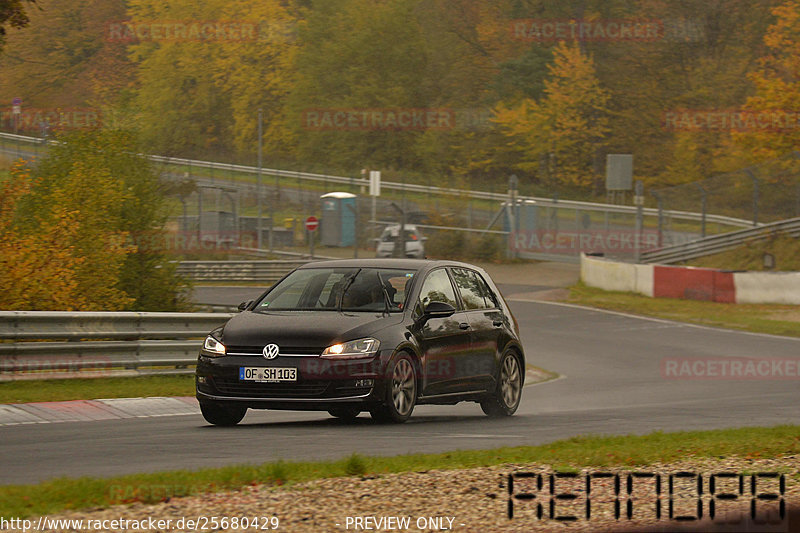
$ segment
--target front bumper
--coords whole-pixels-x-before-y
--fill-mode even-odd
[[[316,357],[279,357],[273,360],[267,360],[261,357],[239,356],[207,357],[201,354],[198,360],[196,372],[196,395],[199,401],[210,401],[234,404],[251,408],[305,410],[323,410],[344,404],[377,404],[383,396],[384,383],[381,378],[384,374],[384,364],[379,352],[375,357],[368,359],[338,360]],[[239,380],[240,367],[263,367],[286,368],[292,367],[297,369],[297,382],[263,383]],[[372,380],[365,384],[363,380]]]

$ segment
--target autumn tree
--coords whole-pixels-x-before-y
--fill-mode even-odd
[[[78,0],[67,2],[52,0],[38,0],[34,7],[29,9],[30,25],[9,35],[7,45],[0,59],[0,102],[6,103],[15,97],[21,97],[24,103],[23,112],[29,109],[86,108],[99,106],[98,95],[108,88],[118,92],[130,80],[130,70],[124,60],[125,46],[107,39],[108,25],[125,17],[124,0]]]
[[[164,249],[164,241],[157,238],[164,226],[166,211],[157,176],[147,160],[138,155],[139,147],[130,134],[121,131],[89,130],[65,134],[35,169],[36,182],[16,210],[16,225],[24,235],[41,235],[54,223],[55,214],[43,217],[42,213],[57,213],[56,208],[70,214],[70,220],[79,228],[66,243],[82,261],[74,269],[74,278],[78,290],[85,302],[83,307],[95,310],[177,310],[184,304],[183,283],[175,274],[175,265],[169,262]]]
[[[18,207],[36,184],[27,168],[21,164],[17,164],[10,170],[10,178],[4,181],[0,190],[4,202],[0,202],[0,277],[5,285],[0,293],[0,310],[82,310],[87,308],[87,301],[79,286],[78,271],[84,262],[73,245],[80,232],[77,213],[62,205],[52,205],[48,210],[34,213],[36,231],[20,231]]]
[[[788,0],[772,10],[776,19],[763,38],[769,52],[759,60],[757,69],[749,75],[757,94],[748,98],[744,107],[748,111],[754,113],[764,113],[769,117],[777,117],[778,121],[775,128],[755,128],[750,131],[741,131],[734,134],[736,143],[755,160],[766,160],[785,155],[800,148],[800,128],[798,128],[797,105],[800,100],[800,0]]]
[[[166,3],[154,0],[131,0],[128,11],[133,24],[181,23],[187,25],[209,22],[227,27],[234,33],[189,34],[150,39],[130,43],[131,58],[137,65],[137,88],[134,104],[143,136],[148,146],[159,153],[206,156],[210,153],[238,152],[249,156],[256,152],[257,108],[263,108],[268,147],[286,150],[287,140],[282,138],[282,100],[292,89],[288,70],[293,56],[295,27],[294,16],[280,0],[269,0],[255,3],[242,0],[180,0]]]
[[[538,174],[540,179],[550,180],[551,185],[569,185],[587,188],[595,184],[596,180],[593,166],[595,154],[609,131],[607,113],[608,94],[599,84],[591,58],[584,55],[577,46],[562,43],[555,48],[553,62],[548,68],[549,76],[545,83],[544,96],[539,101],[527,97],[514,106],[498,105],[494,121],[501,126],[509,139],[522,143],[521,148],[525,153],[525,159],[519,164],[522,171]],[[541,168],[543,160],[546,167],[544,173]]]
[[[26,11],[26,7],[22,0],[0,0],[0,52],[2,49],[5,41],[6,31],[6,26],[13,28],[24,28],[29,22],[29,18]],[[35,0],[28,0],[27,4],[33,4]]]

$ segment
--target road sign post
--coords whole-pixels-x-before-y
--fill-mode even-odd
[[[21,113],[22,99],[18,97],[14,97],[12,101],[12,112],[14,127],[14,134],[18,134],[19,124]]]
[[[314,216],[309,216],[305,221],[305,226],[306,230],[310,248],[310,258],[313,259],[314,257],[314,233],[317,229],[319,225],[319,220]]]
[[[377,228],[376,213],[376,207],[377,197],[380,196],[381,180],[381,175],[380,171],[369,171],[369,194],[372,199],[371,213],[372,227],[372,231],[373,237],[377,237],[376,232]]]

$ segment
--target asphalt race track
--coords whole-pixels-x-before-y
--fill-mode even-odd
[[[518,415],[501,421],[486,418],[475,403],[418,407],[409,423],[395,426],[377,425],[364,413],[351,425],[319,413],[250,411],[240,426],[229,428],[209,427],[199,415],[191,415],[84,422],[0,426],[0,484],[26,484],[60,476],[111,476],[136,472],[196,468],[277,460],[304,460],[342,458],[356,452],[370,456],[538,444],[581,434],[620,434],[800,423],[798,378],[717,380],[667,379],[661,376],[663,357],[800,358],[800,339],[741,333],[639,318],[549,303],[515,300],[513,294],[509,300],[521,327],[529,363],[563,374],[561,379],[525,388]]]

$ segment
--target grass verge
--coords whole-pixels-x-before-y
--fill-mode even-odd
[[[76,479],[61,478],[35,485],[9,486],[0,487],[0,517],[26,517],[74,509],[106,507],[113,504],[140,502],[153,503],[175,497],[226,490],[234,490],[253,484],[281,486],[317,479],[347,476],[377,475],[421,470],[470,468],[514,463],[518,464],[536,462],[565,468],[585,466],[641,466],[659,462],[671,462],[688,458],[722,458],[732,456],[751,458],[772,458],[800,453],[800,426],[781,426],[769,428],[745,428],[697,432],[657,433],[641,436],[596,436],[576,437],[539,446],[386,457],[368,457],[357,455],[338,461],[316,462],[276,462],[257,465],[242,465],[194,471],[177,471],[123,476],[109,479],[80,478]]]
[[[779,271],[800,271],[800,239],[786,235],[776,235],[763,240],[749,243],[727,251],[693,260],[688,263],[693,266],[734,270],[739,270],[764,271],[764,255],[768,253],[773,255],[775,268]]]
[[[0,383],[0,404],[78,400],[105,398],[118,398],[160,396],[193,396],[195,393],[193,375],[178,375],[176,376],[152,376],[136,377],[36,380],[25,380],[4,382]]]
[[[652,298],[632,293],[605,291],[578,283],[570,288],[568,302],[598,308],[716,327],[787,336],[800,337],[800,309],[793,305],[761,304],[732,304],[664,298]]]

